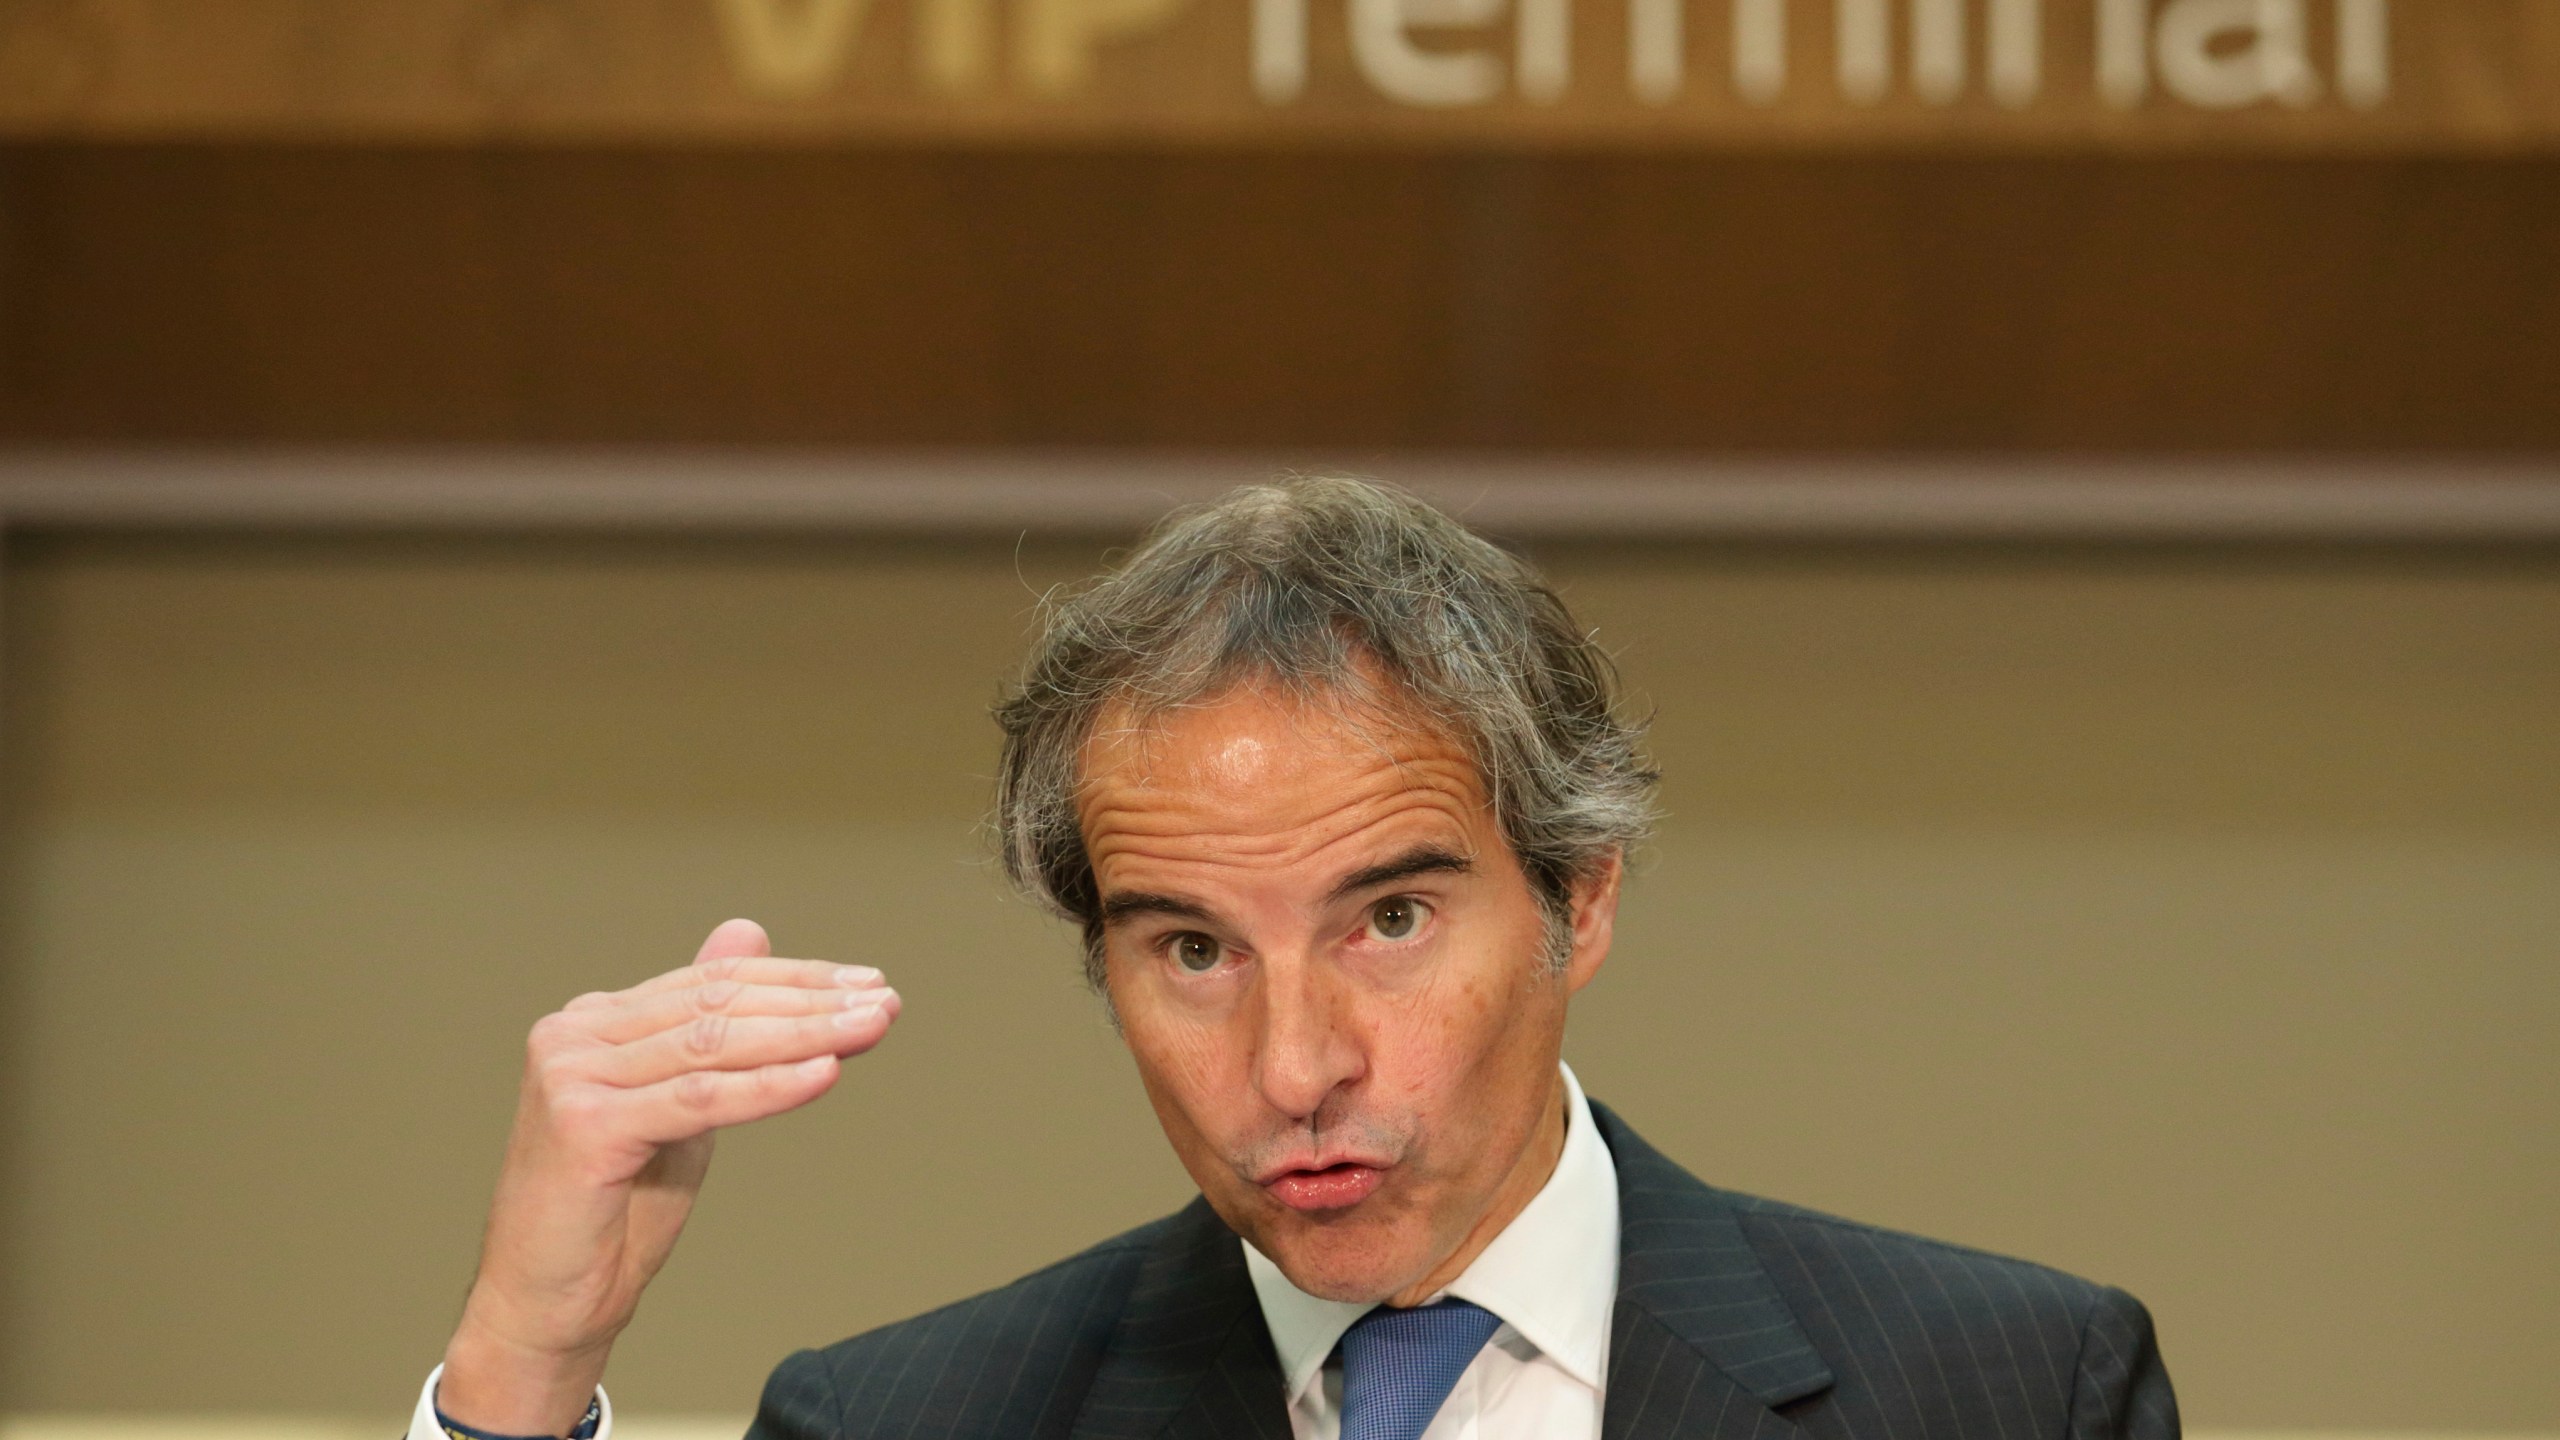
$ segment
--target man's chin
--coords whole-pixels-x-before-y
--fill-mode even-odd
[[[1329,1301],[1359,1304],[1378,1303],[1408,1287],[1409,1281],[1403,1270],[1388,1271],[1378,1267],[1359,1265],[1336,1265],[1321,1257],[1309,1262],[1299,1256],[1299,1263],[1274,1255],[1273,1260],[1294,1286],[1310,1295]]]
[[[1430,1267],[1428,1249],[1390,1224],[1361,1224],[1356,1209],[1304,1215],[1284,1213],[1251,1238],[1297,1288],[1319,1298],[1350,1303],[1374,1303],[1408,1288]]]

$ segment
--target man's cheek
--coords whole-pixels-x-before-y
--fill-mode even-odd
[[[1164,1070],[1141,1057],[1138,1067],[1145,1092],[1174,1154],[1201,1190],[1214,1198],[1236,1191],[1239,1184],[1228,1148],[1209,1127],[1215,1119],[1195,1112],[1196,1092],[1182,1089]]]
[[[1455,979],[1436,983],[1425,1003],[1402,1007],[1379,1029],[1377,1089],[1400,1109],[1420,1115],[1440,1115],[1475,1085],[1489,1053],[1501,1047],[1500,1026],[1474,987]]]
[[[1153,1089],[1180,1112],[1187,1127],[1215,1143],[1238,1127],[1237,1109],[1247,1096],[1240,1060],[1222,1027],[1181,1021],[1151,1025],[1144,1036],[1131,1032],[1131,1046]]]

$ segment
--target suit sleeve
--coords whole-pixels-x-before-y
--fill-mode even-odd
[[[843,1410],[822,1355],[813,1350],[803,1350],[788,1357],[773,1371],[763,1389],[758,1411],[745,1440],[857,1440],[845,1426]]]
[[[2127,1292],[2111,1288],[2103,1291],[2084,1322],[2067,1434],[2069,1440],[2179,1440],[2181,1429],[2174,1393],[2157,1345],[2152,1319],[2143,1305]]]

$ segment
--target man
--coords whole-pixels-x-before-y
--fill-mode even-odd
[[[1585,1097],[1559,1057],[1569,1002],[1608,956],[1625,855],[1648,826],[1653,782],[1602,658],[1530,568],[1409,497],[1347,480],[1255,487],[1165,524],[1115,572],[1056,608],[999,720],[1005,733],[997,824],[1009,873],[1083,928],[1089,977],[1117,1022],[1161,1125],[1202,1196],[1188,1208],[989,1294],[783,1362],[765,1388],[754,1438],[1267,1436],[1274,1440],[1632,1440],[1642,1437],[2175,1437],[2176,1409],[2144,1309],[2129,1296],[2051,1271],[1708,1188]],[[761,930],[736,920],[713,932],[694,965],[618,993],[583,996],[538,1024],[476,1284],[410,1438],[600,1434],[605,1357],[681,1227],[719,1129],[807,1104],[895,1021],[899,1001],[874,970],[773,958]]]

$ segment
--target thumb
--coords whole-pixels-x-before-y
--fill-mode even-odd
[[[693,963],[699,965],[737,956],[761,957],[772,955],[770,941],[764,929],[754,921],[742,918],[725,921],[713,930],[700,948]]]

